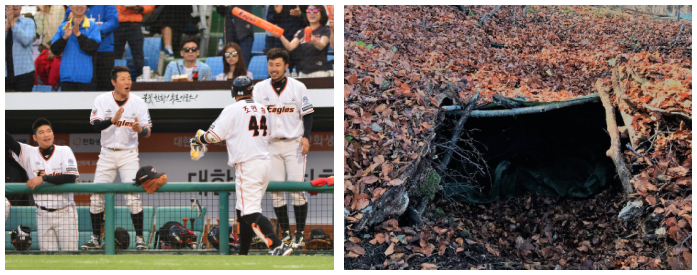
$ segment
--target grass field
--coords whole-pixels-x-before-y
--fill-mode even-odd
[[[263,270],[334,270],[334,256],[291,256],[285,257],[257,256],[233,256],[211,255],[113,255],[109,256],[103,255],[5,255],[5,270],[22,270],[26,269],[37,270],[47,269],[58,270],[172,270],[234,270],[238,269]]]

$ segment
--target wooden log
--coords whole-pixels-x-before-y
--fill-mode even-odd
[[[596,83],[596,89],[597,89],[601,100],[606,112],[607,133],[609,133],[611,140],[611,146],[605,154],[612,159],[619,177],[621,181],[625,197],[635,192],[634,191],[631,181],[631,173],[624,163],[622,156],[621,144],[613,105],[612,105],[609,94],[602,85],[602,81],[600,78]]]
[[[635,130],[632,125],[633,120],[633,116],[629,114],[620,107],[622,106],[626,106],[631,109],[635,112],[639,112],[638,108],[632,104],[625,92],[625,90],[621,83],[620,79],[622,79],[623,75],[619,69],[620,68],[614,67],[612,73],[612,79],[613,89],[616,95],[621,99],[618,105],[618,109],[620,110],[621,117],[623,121],[625,126],[627,126],[628,135],[630,139],[632,147],[635,148],[638,146],[640,138],[637,135]],[[616,60],[621,59],[618,56]]]

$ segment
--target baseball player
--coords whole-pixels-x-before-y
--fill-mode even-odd
[[[32,190],[46,181],[55,184],[74,183],[79,176],[76,159],[70,147],[54,145],[54,136],[50,122],[43,118],[38,118],[32,126],[33,139],[39,143],[38,147],[16,142],[10,134],[6,131],[6,147],[12,151],[13,158],[25,169],[30,179],[26,184]],[[37,209],[36,215],[39,246],[41,251],[55,251],[59,250],[78,251],[78,238],[77,213],[72,193],[62,193],[58,194],[33,194]]]
[[[8,199],[6,197],[5,199],[5,220],[6,222],[9,217],[10,211],[11,206],[12,206]]]
[[[132,182],[140,168],[138,154],[138,137],[149,138],[152,125],[147,105],[142,99],[134,95],[130,95],[131,81],[130,70],[124,66],[117,66],[112,69],[111,76],[114,91],[97,96],[90,118],[90,122],[97,131],[101,131],[101,150],[95,173],[94,183],[112,183],[118,170],[121,182]],[[90,209],[93,234],[90,241],[82,246],[83,250],[100,249],[102,245],[100,234],[105,206],[104,194],[93,194],[91,198]],[[143,208],[139,193],[123,194],[130,211],[136,233],[136,248],[140,250],[148,249],[143,237]]]
[[[274,169],[270,181],[304,181],[305,173],[305,159],[310,147],[310,133],[312,125],[312,114],[314,110],[305,85],[297,80],[285,76],[284,72],[288,67],[289,54],[285,49],[275,48],[267,51],[268,69],[271,78],[257,83],[254,88],[254,101],[265,106],[269,112],[268,119],[271,162]],[[304,246],[303,240],[304,230],[308,209],[307,200],[304,192],[291,192],[295,212],[296,224],[295,238],[291,236],[287,205],[285,199],[285,193],[279,192],[271,192],[274,210],[282,231],[282,241],[287,242],[292,240],[291,248],[300,248]]]
[[[270,180],[271,162],[269,155],[268,144],[269,131],[267,121],[268,114],[263,105],[252,102],[252,80],[246,76],[239,76],[234,80],[232,93],[236,103],[227,106],[206,132],[200,129],[190,141],[192,148],[192,159],[197,160],[205,150],[205,144],[221,142],[226,139],[229,159],[228,165],[235,167],[236,183],[236,210],[237,216],[240,221],[240,255],[247,255],[251,245],[252,239],[255,234],[271,249],[270,254],[281,256],[288,256],[293,250],[287,244],[282,242],[274,232],[273,226],[268,218],[262,215],[261,202]]]

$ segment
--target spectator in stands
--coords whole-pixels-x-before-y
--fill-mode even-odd
[[[295,35],[299,30],[303,30],[306,26],[304,20],[307,7],[306,5],[274,5],[267,10],[266,20],[284,29],[283,35],[288,41],[292,41]],[[280,48],[284,47],[280,39],[273,36],[267,35],[263,52],[265,55],[271,48]],[[301,58],[299,51],[289,51],[291,60],[289,62],[289,70],[292,71]]]
[[[20,91],[31,91],[34,83],[34,71],[32,43],[36,35],[36,29],[34,21],[21,15],[22,5],[6,5],[5,37],[6,41],[5,48],[6,53],[5,74],[5,91],[11,90]]]
[[[34,85],[48,85],[52,86],[52,89],[55,90],[60,77],[60,64],[61,60],[60,56],[52,56],[49,49],[44,49],[34,62],[35,66],[35,81]]]
[[[119,58],[119,59],[124,58],[125,46],[126,42],[128,42],[132,55],[136,73],[132,78],[134,79],[141,75],[142,75],[144,63],[144,51],[143,47],[144,43],[144,36],[142,32],[142,26],[143,14],[147,14],[151,12],[155,9],[155,5],[119,5],[117,6],[120,24],[118,29],[114,32],[115,36],[114,37],[115,56]],[[155,70],[158,68],[150,68]]]
[[[180,41],[182,34],[191,35],[195,35],[199,32],[195,25],[194,19],[191,15],[193,10],[191,5],[165,5],[156,8],[161,11],[155,11],[153,14],[154,18],[149,18],[148,21],[152,22],[147,26],[151,27],[151,33],[161,32],[165,51],[165,58],[170,60],[174,58],[173,48],[178,48],[179,44],[174,44]]]
[[[86,5],[70,5],[73,15],[70,20],[59,25],[58,30],[52,39],[51,50],[56,55],[62,55],[60,70],[60,82],[58,85],[62,91],[95,91],[97,85],[93,83],[94,69],[94,55],[96,54],[101,42],[101,36],[98,25],[88,19],[85,15],[87,7]]]
[[[37,5],[37,13],[35,18],[37,33],[40,37],[41,43],[38,50],[43,53],[43,49],[50,49],[50,43],[57,30],[59,25],[62,23],[65,15],[65,7],[61,5]],[[48,51],[51,59],[55,56],[52,52]]]
[[[224,79],[229,80],[235,79],[236,77],[245,75],[253,79],[252,72],[247,70],[246,64],[243,55],[241,55],[241,49],[239,45],[235,43],[229,43],[222,49],[223,55],[223,60],[224,72],[217,76],[218,80]]]
[[[96,67],[94,79],[97,91],[113,91],[113,86],[111,80],[110,73],[114,66],[115,53],[114,44],[114,34],[119,26],[119,15],[115,5],[88,5],[85,15],[90,20],[95,22],[99,27],[102,41],[99,46],[97,53],[94,57],[96,60],[94,63]],[[67,8],[64,21],[68,21],[71,9]]]
[[[310,5],[307,9],[306,23],[312,28],[312,37],[310,41],[305,41],[303,30],[298,31],[292,41],[288,41],[284,35],[279,37],[287,51],[292,51],[300,47],[302,57],[300,67],[300,77],[329,77],[327,56],[329,43],[332,32],[330,28],[326,26],[328,19],[328,15],[323,5]]]
[[[212,80],[211,73],[211,68],[207,65],[197,60],[199,53],[199,48],[198,41],[193,37],[185,37],[182,42],[182,49],[180,53],[183,57],[183,60],[179,60],[174,62],[170,62],[167,67],[165,72],[164,81],[172,81],[172,76],[177,75],[186,74],[191,80],[194,67],[195,65],[198,70],[198,81],[208,81]]]
[[[254,40],[254,30],[252,24],[232,14],[233,7],[237,7],[247,12],[252,13],[252,5],[246,5],[236,6],[230,5],[219,5],[215,7],[217,12],[225,17],[225,43],[235,43],[241,46],[241,53],[245,60],[251,60],[251,53]]]

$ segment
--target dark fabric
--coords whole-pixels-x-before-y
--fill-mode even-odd
[[[303,120],[304,130],[303,137],[305,137],[309,140],[311,140],[311,132],[313,120],[313,114],[311,113],[304,116],[303,115]]]
[[[239,255],[248,255],[253,237],[255,235],[252,229],[251,225],[244,222],[242,222],[241,215],[241,211],[236,209],[237,217],[240,217],[240,224],[239,222],[240,229],[239,240],[240,246]]]
[[[122,106],[126,103],[127,99],[126,100],[120,101],[116,100],[117,105],[121,107]]]
[[[170,27],[172,30],[172,45],[174,50],[180,49],[180,46],[183,32],[189,35],[194,35],[198,33],[198,30],[187,30],[187,26],[191,24],[196,24],[195,20],[190,16],[193,11],[191,5],[165,5],[161,12],[157,15],[157,19],[150,23],[151,33],[161,33],[161,29],[165,27]]]
[[[242,51],[242,54],[245,61],[245,65],[247,66],[247,69],[249,69],[249,66],[251,58],[252,58],[251,53],[253,46],[254,40],[254,36],[249,36],[242,39],[238,39],[235,43],[239,44]]]
[[[51,45],[51,52],[53,52],[55,56],[60,56],[63,52],[67,44],[67,40],[62,37],[61,38],[57,40],[53,43]]]
[[[95,120],[92,122],[96,131],[100,132],[105,129],[114,124],[112,122],[111,120]]]
[[[90,217],[92,226],[92,231],[93,231],[92,235],[96,236],[100,236],[101,234],[101,227],[103,219],[103,216],[104,212],[100,213],[90,213]]]
[[[252,213],[254,214],[246,215],[241,217],[244,222],[248,224],[253,228],[256,226],[259,231],[263,234],[265,238],[271,240],[272,244],[268,245],[271,250],[281,245],[281,242],[279,238],[273,230],[273,227],[269,219],[260,213]]]
[[[317,50],[317,48],[308,41],[304,41],[304,31],[300,31],[296,33],[295,39],[296,38],[302,41],[298,47],[301,51],[301,71],[306,74],[309,74],[314,72],[327,70],[328,63],[327,58],[329,43],[321,50]],[[312,35],[319,39],[323,36],[330,37],[331,31],[329,27],[325,26],[321,26],[312,31]]]
[[[284,88],[285,88],[287,81],[287,77],[283,77],[280,81],[277,82],[272,80],[272,86],[277,95],[281,96],[280,95]]]
[[[289,41],[292,41],[296,32],[302,29],[306,26],[304,19],[306,16],[307,5],[299,5],[301,13],[300,17],[297,17],[290,15],[290,10],[295,9],[297,5],[284,5],[281,13],[276,13],[276,12],[273,6],[269,6],[266,18],[267,21],[278,26],[284,30],[283,36]],[[272,36],[267,36],[264,53],[273,48],[285,48],[280,40],[280,39]]]
[[[28,92],[32,91],[33,85],[35,81],[35,72],[34,71],[17,76],[10,77],[8,72],[8,77],[5,78],[5,90],[8,91],[12,90],[17,91]]]
[[[13,33],[12,28],[11,29],[10,27],[6,33],[6,70],[7,70],[6,74],[9,78],[9,76],[14,76],[14,67],[12,49],[14,40],[13,37]]]
[[[254,31],[252,24],[232,14],[232,10],[237,7],[252,14],[252,5],[242,5],[238,6],[230,5],[229,6],[225,6],[225,10],[224,14],[225,18],[225,30],[227,42],[226,43],[239,41],[250,36],[253,37]],[[215,9],[220,13],[220,8]]]
[[[15,161],[11,154],[8,146],[6,145],[5,171],[5,183],[24,183],[29,180],[26,171],[22,168],[20,164]],[[10,202],[12,206],[30,206],[34,205],[33,196],[30,194],[22,194],[8,195],[6,194],[5,196]],[[6,131],[6,143],[7,145],[7,135],[8,135]]]
[[[40,153],[45,160],[46,160],[50,159],[53,154],[54,150],[55,150],[55,146],[53,145],[52,144],[49,148],[45,149],[39,148]]]
[[[118,59],[124,58],[125,48],[126,43],[128,43],[133,59],[134,65],[136,69],[136,75],[131,77],[135,80],[138,76],[142,75],[142,69],[144,65],[144,52],[143,48],[144,42],[144,38],[141,27],[141,23],[133,22],[123,22],[120,26],[114,33],[114,56]],[[177,40],[174,37],[173,35],[173,40]],[[155,70],[158,68],[150,68]]]
[[[97,85],[96,87],[97,91],[112,91],[114,88],[111,82],[111,70],[114,68],[115,64],[114,52],[98,52],[96,55],[96,70],[94,79],[95,79]]]
[[[296,220],[296,231],[304,231],[305,227],[308,210],[308,203],[298,206],[294,205],[295,214]]]
[[[288,214],[288,210],[287,205],[284,205],[280,207],[274,207],[274,211],[278,220],[282,232],[289,231],[290,229],[289,219]]]
[[[143,227],[144,215],[142,210],[140,213],[135,214],[131,214],[131,216],[136,233],[136,237],[137,236],[143,237]]]
[[[100,43],[98,43],[94,40],[93,39],[89,39],[86,35],[81,34],[77,39],[80,49],[89,55],[90,55],[94,56],[99,48]]]
[[[58,185],[68,183],[75,183],[77,179],[77,175],[67,174],[61,174],[63,175],[43,176],[42,177],[43,181],[46,182]]]
[[[20,155],[21,151],[21,146],[6,130],[6,150],[9,149],[17,155]]]

